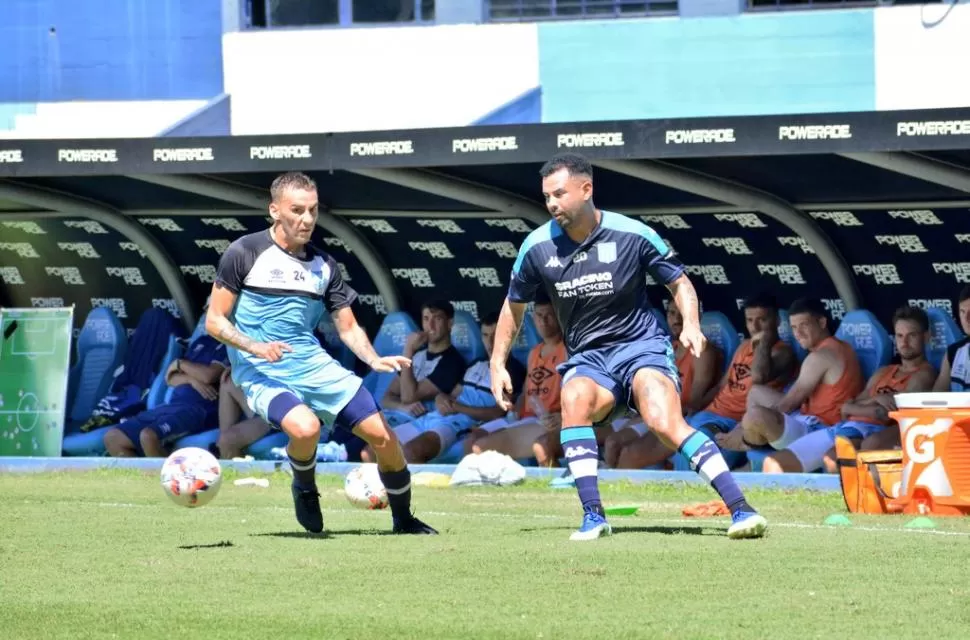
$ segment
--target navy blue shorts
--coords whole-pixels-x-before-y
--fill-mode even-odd
[[[574,355],[557,367],[557,371],[562,377],[563,386],[573,377],[587,377],[613,394],[615,402],[613,412],[599,424],[604,423],[618,417],[627,410],[637,411],[632,394],[634,377],[638,370],[645,368],[654,369],[668,377],[680,394],[680,379],[672,346],[669,338],[664,335],[646,340],[585,351]]]
[[[166,404],[140,413],[115,426],[123,432],[133,444],[139,456],[145,455],[140,442],[140,433],[147,428],[157,435],[162,445],[168,446],[179,439],[217,426],[217,413],[212,403],[207,403],[208,407],[195,404]]]
[[[337,414],[332,425],[328,425],[321,419],[321,435],[329,434],[331,427],[339,427],[350,431],[364,420],[380,411],[373,396],[362,384],[356,392]],[[268,410],[269,422],[273,427],[279,429],[283,418],[294,408],[304,403],[293,393],[285,391],[275,396],[269,404]],[[319,418],[323,417],[318,414]]]

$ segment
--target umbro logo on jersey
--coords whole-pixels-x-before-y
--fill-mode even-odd
[[[545,265],[546,268],[561,267],[563,266],[557,256],[551,256]]]

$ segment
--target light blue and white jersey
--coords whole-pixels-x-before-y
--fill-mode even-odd
[[[482,359],[473,363],[467,368],[461,381],[462,389],[455,401],[466,406],[489,408],[497,405],[491,391],[491,381],[490,364],[488,360]],[[510,358],[507,364],[507,370],[511,378],[513,389],[513,398],[517,398],[521,392],[524,385],[526,374],[525,367],[514,358]]]
[[[332,257],[308,244],[301,255],[290,253],[277,244],[268,230],[242,236],[232,243],[220,260],[216,282],[239,296],[231,319],[240,332],[260,342],[286,342],[294,350],[274,364],[233,347],[228,350],[235,380],[240,381],[253,369],[276,380],[299,380],[312,378],[325,368],[334,383],[352,374],[340,367],[322,347],[314,332],[324,315],[351,305],[358,295],[342,278],[338,265]]]

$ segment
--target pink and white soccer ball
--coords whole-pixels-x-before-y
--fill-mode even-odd
[[[206,506],[217,494],[222,484],[221,466],[218,460],[208,451],[195,447],[186,447],[173,452],[164,462],[161,471],[161,483],[166,495],[178,505],[192,508]]]
[[[388,505],[387,494],[379,475],[377,465],[373,463],[365,463],[350,471],[345,478],[344,490],[348,501],[356,507],[363,509],[385,509]]]

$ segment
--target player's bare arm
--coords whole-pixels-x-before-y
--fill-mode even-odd
[[[716,384],[711,387],[702,397],[698,404],[701,410],[706,407],[709,406],[724,385],[728,379],[730,370],[724,372]]]
[[[869,379],[864,389],[853,399],[844,403],[841,408],[841,415],[844,420],[849,416],[857,416],[880,420],[888,420],[888,415],[885,409],[876,401],[871,392],[871,388],[884,372],[885,366],[876,371]]]
[[[827,373],[836,365],[836,359],[830,350],[824,349],[809,354],[803,363],[798,377],[790,389],[779,399],[774,408],[781,413],[787,413],[800,407],[823,381]]]
[[[938,374],[932,389],[935,392],[946,392],[950,390],[951,366],[949,360],[949,353],[945,354]]]
[[[709,342],[701,354],[697,359],[694,365],[694,376],[691,387],[691,401],[683,407],[692,413],[700,411],[705,407],[705,393],[712,385],[716,376],[717,352]]]
[[[495,332],[495,339],[490,363],[492,392],[498,407],[505,413],[513,407],[512,396],[513,389],[511,379],[505,366],[516,337],[520,329],[526,309],[526,303],[511,302],[507,297],[500,312]]]
[[[359,324],[350,307],[345,307],[335,311],[331,314],[341,341],[361,360],[374,370],[383,373],[397,371],[410,366],[410,358],[403,356],[380,357],[375,350],[365,331]]]
[[[683,274],[666,286],[671,293],[674,301],[683,319],[683,330],[680,337],[681,341],[691,352],[695,357],[699,357],[703,351],[706,340],[700,328],[699,305],[697,293],[687,274]]]
[[[224,344],[237,349],[263,358],[271,362],[279,360],[284,352],[292,351],[290,346],[281,342],[261,343],[245,335],[236,328],[228,318],[236,304],[237,294],[217,281],[213,286],[210,297],[205,326],[207,333]]]

